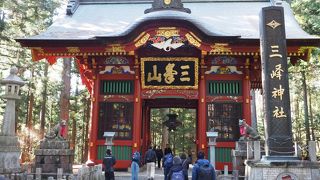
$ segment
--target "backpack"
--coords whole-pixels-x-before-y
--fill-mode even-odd
[[[200,166],[199,167],[198,175],[198,179],[205,180],[209,180],[211,179],[213,174],[212,173],[213,167],[209,165],[211,164],[208,163],[206,163]]]
[[[173,172],[171,176],[171,180],[184,180],[185,178],[184,177],[183,170],[178,171],[174,172]]]
[[[189,168],[189,163],[188,159],[184,159],[183,163],[182,164],[183,169],[184,169],[188,170]]]
[[[164,167],[168,168],[172,166],[173,164],[173,158],[172,154],[169,154],[165,156],[165,158]]]
[[[140,161],[140,153],[136,151],[136,153],[135,151],[132,157],[132,160],[138,162]]]

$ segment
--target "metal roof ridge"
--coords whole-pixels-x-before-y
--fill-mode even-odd
[[[79,1],[81,4],[92,3],[98,3],[96,4],[105,3],[117,3],[115,4],[122,3],[126,3],[130,4],[139,2],[146,3],[151,3],[155,0],[76,0],[75,1]],[[184,3],[195,3],[212,2],[269,2],[274,0],[181,0],[183,4]],[[69,1],[73,1],[75,0],[69,0]]]
[[[80,6],[81,5],[94,4],[137,4],[135,3],[142,4],[152,4],[153,0],[125,0],[121,1],[117,0],[109,0],[93,1],[69,0],[69,2],[72,1],[79,1]],[[256,2],[254,3],[261,2],[270,2],[270,0],[182,0],[183,3],[220,3],[227,2],[231,3],[252,2]]]
[[[154,0],[69,0],[67,5],[66,14],[70,16],[74,14],[79,6],[82,5],[101,4],[153,4]],[[275,0],[181,0],[182,3],[225,3],[223,2],[233,3],[252,2],[252,3],[265,2],[270,2]]]

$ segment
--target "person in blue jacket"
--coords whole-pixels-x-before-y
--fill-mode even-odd
[[[193,169],[192,170],[192,180],[216,180],[215,170],[214,168],[208,160],[203,157],[205,157],[204,152],[200,151],[199,150],[197,157],[198,158],[194,165]]]
[[[140,161],[140,153],[136,151],[136,153],[135,151],[132,157],[131,170],[131,180],[138,180],[139,167]]]

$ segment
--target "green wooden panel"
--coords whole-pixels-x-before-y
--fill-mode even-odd
[[[101,82],[100,89],[102,94],[133,94],[133,81],[127,80],[113,81],[115,80],[104,80],[102,81]]]
[[[112,146],[112,153],[118,161],[119,160],[131,160],[132,151],[132,147],[130,146]],[[98,160],[102,160],[104,158],[106,151],[106,146],[102,145],[99,145],[97,149],[97,158]]]
[[[235,85],[235,83],[232,83],[232,90],[233,88],[232,93],[235,94],[236,94]]]
[[[230,80],[232,81],[212,81],[207,84],[208,88],[208,91],[207,91],[209,95],[214,95],[227,96],[231,95],[232,96],[240,96],[241,94],[241,81],[236,81]]]
[[[125,92],[128,93],[130,93],[130,83],[126,83],[125,88],[126,86],[126,88]]]
[[[216,162],[232,162],[231,151],[233,149],[229,148],[216,148],[216,154],[215,156]]]
[[[105,92],[110,93],[111,91],[111,82],[106,82],[107,84],[107,91]]]
[[[124,88],[125,82],[121,82],[121,93],[125,93],[125,89]]]
[[[239,83],[236,83],[236,93],[239,93]]]

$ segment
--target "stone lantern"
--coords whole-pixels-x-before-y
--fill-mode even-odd
[[[0,174],[3,173],[7,174],[8,173],[13,173],[20,172],[20,166],[19,162],[20,156],[21,151],[19,146],[18,139],[15,133],[15,101],[20,99],[19,94],[20,87],[26,84],[16,75],[18,71],[17,67],[13,67],[10,71],[10,75],[6,78],[0,81],[1,84],[5,86],[5,93],[3,96],[4,99],[7,99],[5,112],[3,122],[1,129],[0,140]]]
[[[103,138],[104,136],[106,140],[105,141],[105,145],[108,147],[106,148],[111,150],[112,149],[114,134],[115,136],[115,132],[104,132]]]
[[[210,132],[206,132],[207,137],[209,138],[209,142],[208,144],[210,148],[210,160],[211,164],[215,167],[215,153],[216,139],[218,136],[218,132],[214,132],[208,131]]]
[[[8,99],[7,100],[5,112],[4,121],[3,123],[1,135],[8,136],[15,136],[15,100],[21,99],[20,98],[19,93],[20,87],[24,85],[26,83],[20,79],[16,74],[17,74],[18,70],[16,67],[12,67],[10,71],[10,75],[6,78],[0,81],[1,84],[5,86],[5,93],[3,96],[4,99]]]

